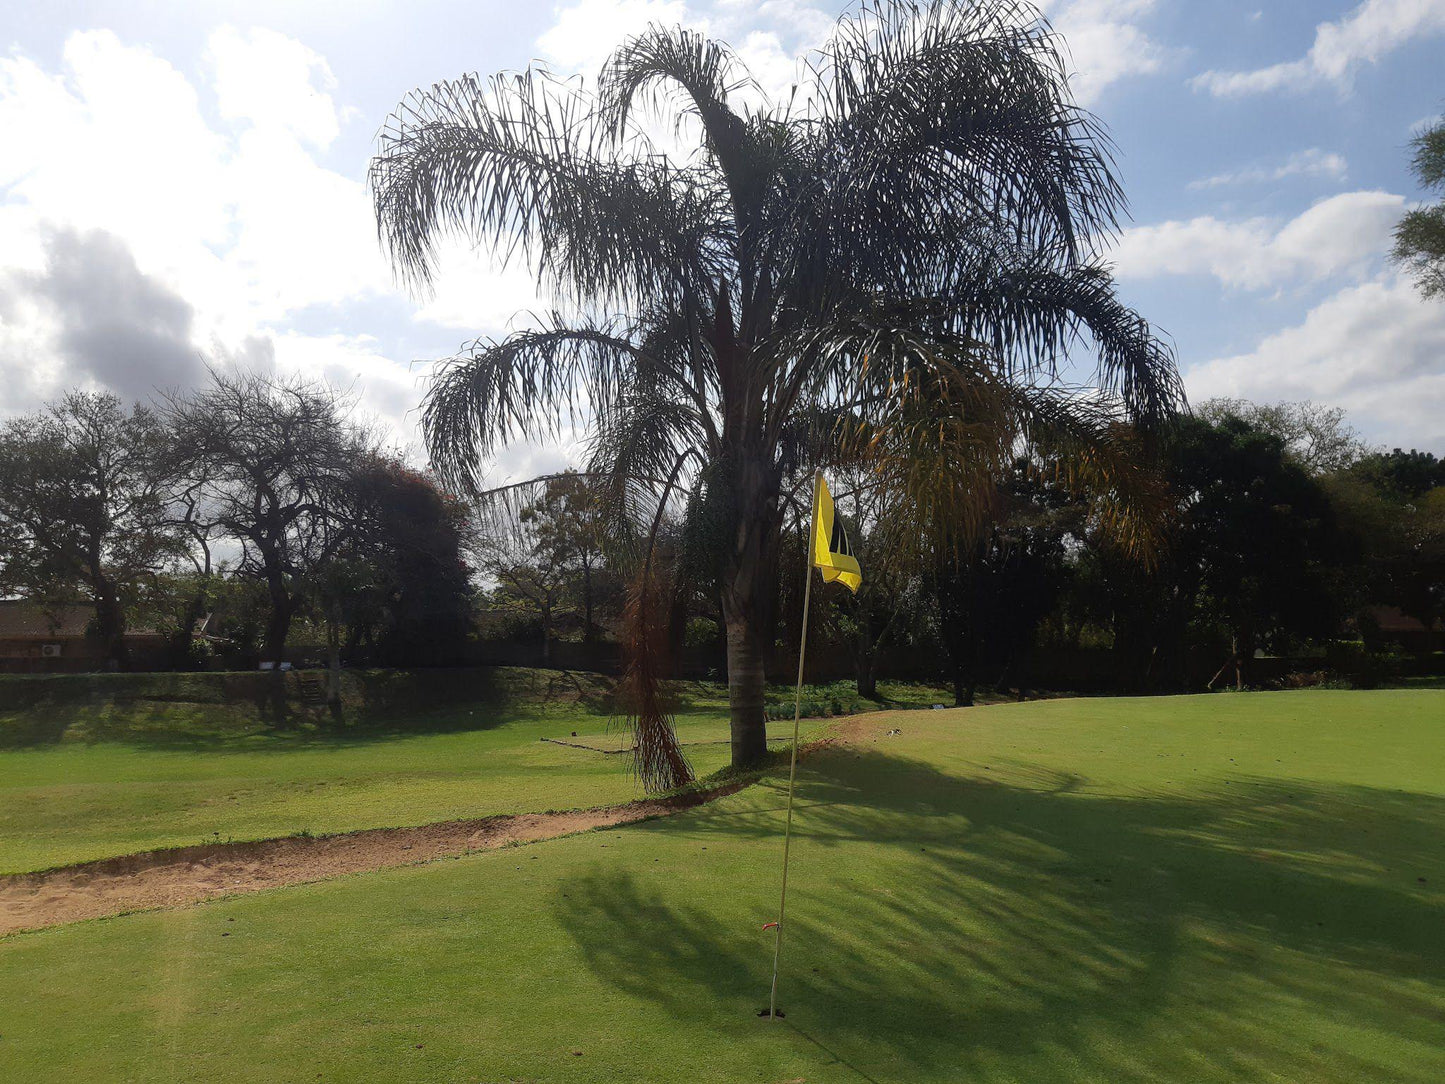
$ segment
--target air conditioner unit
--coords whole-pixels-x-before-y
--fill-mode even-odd
[[[41,656],[45,658],[57,658],[61,657],[62,649],[60,644],[43,644],[41,647]]]

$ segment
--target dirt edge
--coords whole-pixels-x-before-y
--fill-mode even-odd
[[[232,843],[217,843],[143,852],[41,871],[0,876],[0,937],[89,919],[191,903],[358,873],[418,864],[514,844],[532,842],[674,814],[737,792],[755,780],[747,778],[662,799],[644,799],[613,806],[563,812],[500,815],[405,827],[377,828],[317,837],[296,836]]]
[[[38,871],[0,875],[0,938],[90,919],[194,903],[365,872],[420,864],[515,844],[536,842],[600,828],[615,827],[685,811],[738,792],[763,777],[763,772],[671,796],[574,811],[497,815],[403,827],[374,828],[322,836],[297,836],[146,851]],[[851,719],[799,749],[800,757],[856,738],[861,727]]]

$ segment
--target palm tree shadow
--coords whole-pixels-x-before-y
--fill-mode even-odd
[[[1272,1072],[1316,1080],[1436,1080],[1445,1069],[1445,1054],[1434,1053],[1428,1074],[1377,1055],[1369,1042],[1321,1042],[1317,1024],[1423,1051],[1445,1051],[1445,904],[1440,893],[1445,799],[1353,787],[1242,782],[1208,795],[1098,795],[1071,776],[1038,776],[1004,784],[956,777],[914,760],[841,750],[819,760],[802,782],[795,839],[797,896],[791,896],[784,992],[790,1026],[861,1078],[906,1079],[924,1070],[984,1076],[1004,1057],[1051,1065],[1062,1078],[1198,1079],[1201,1057],[1217,1075],[1255,1080]],[[672,885],[613,870],[573,882],[556,906],[592,970],[618,989],[703,1025],[745,1031],[765,998],[771,959],[763,941],[737,937],[737,907],[710,894],[689,902]],[[772,810],[718,809],[639,829],[755,844],[732,849],[737,896],[751,901],[761,924],[771,907],[778,819]],[[1304,1006],[1313,1025],[1281,1029]]]

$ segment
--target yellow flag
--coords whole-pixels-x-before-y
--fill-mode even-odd
[[[861,569],[845,530],[842,520],[836,515],[833,501],[825,480],[819,474],[816,481],[813,512],[812,543],[812,564],[821,570],[825,582],[840,582],[856,595],[861,583]]]

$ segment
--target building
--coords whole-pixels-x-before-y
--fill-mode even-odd
[[[107,670],[110,665],[104,641],[89,631],[95,610],[90,605],[70,603],[48,605],[19,600],[0,600],[0,672],[21,673],[57,673]],[[141,669],[152,669],[163,665],[166,652],[165,637],[155,630],[139,628],[127,632],[125,639],[132,665]]]
[[[1422,654],[1445,647],[1445,629],[1440,621],[1436,621],[1434,629],[1427,629],[1423,623],[1394,606],[1371,606],[1364,617],[1378,641],[1395,646],[1406,652]]]

